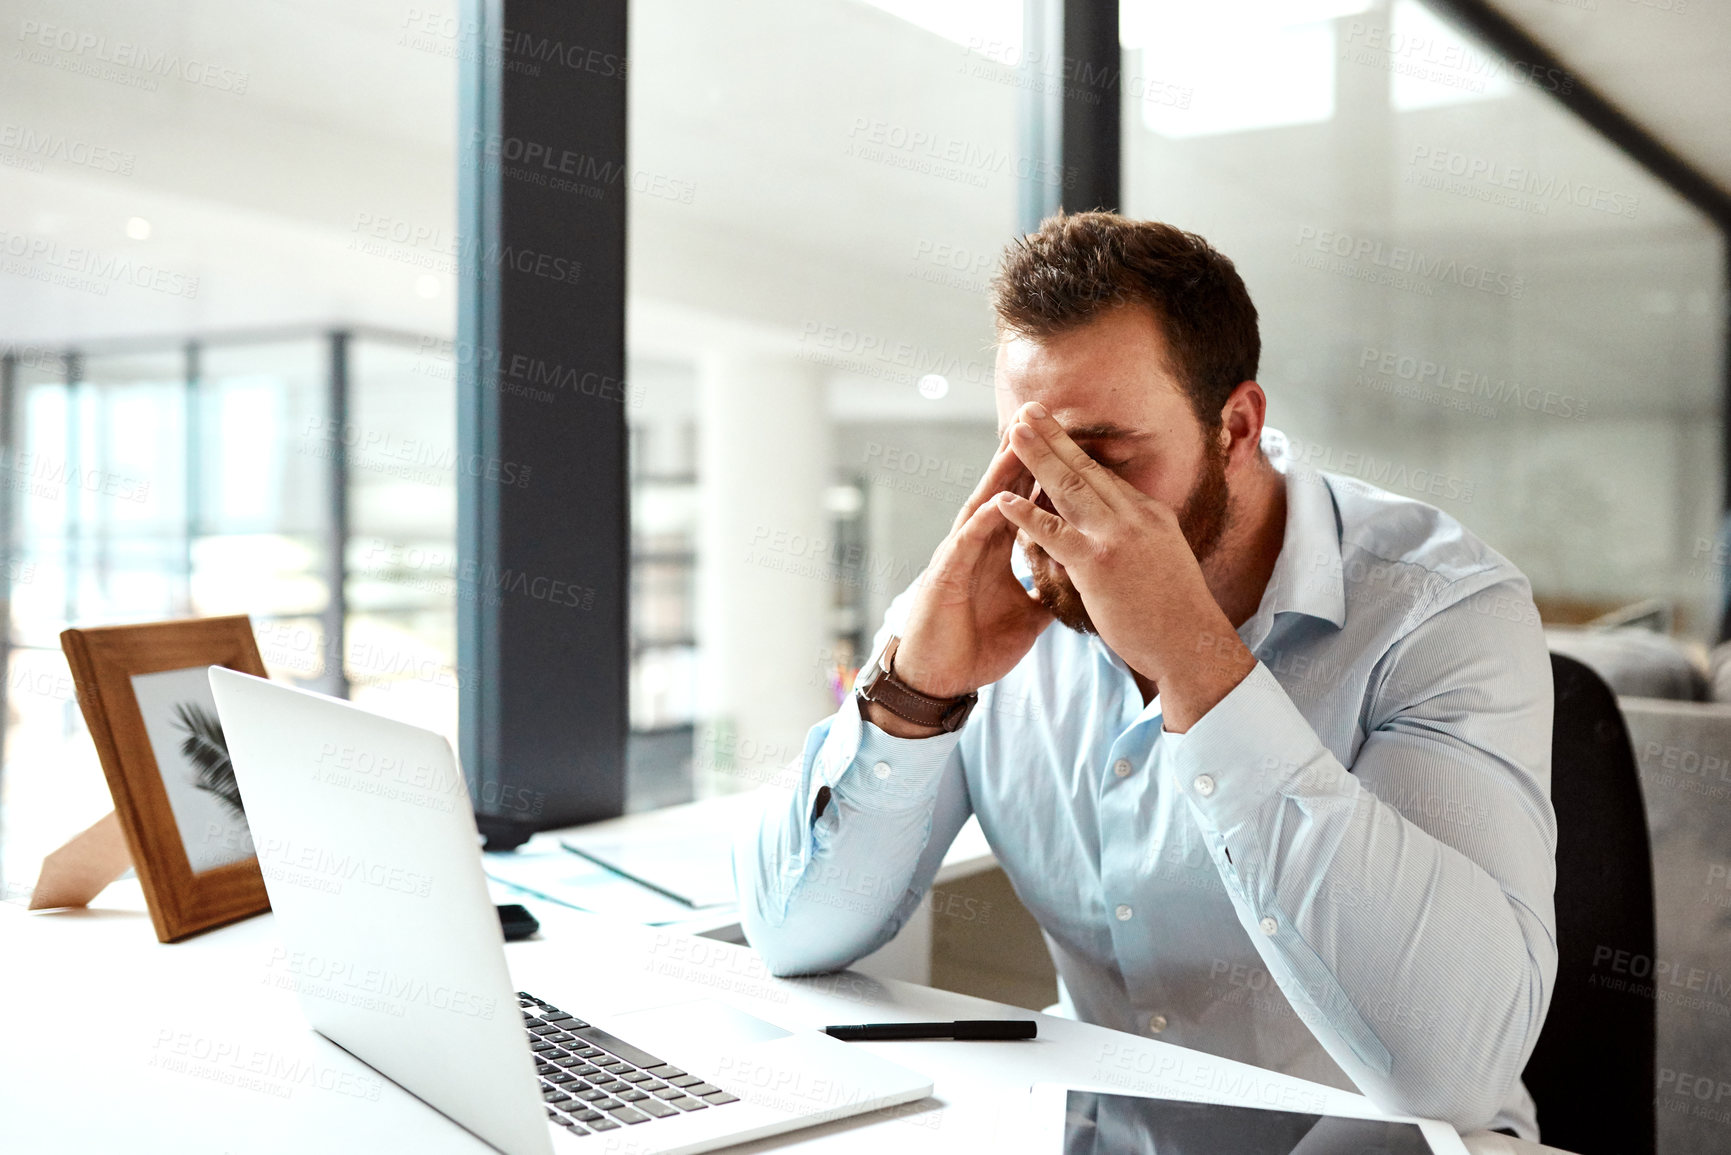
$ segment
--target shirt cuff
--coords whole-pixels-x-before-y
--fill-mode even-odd
[[[1254,670],[1184,734],[1162,732],[1160,740],[1172,780],[1217,831],[1226,832],[1246,823],[1272,797],[1293,793],[1301,782],[1305,794],[1331,794],[1348,785],[1349,776],[1334,759],[1269,669],[1259,661]]]
[[[816,779],[856,806],[875,809],[894,809],[922,803],[934,793],[945,766],[959,739],[959,731],[925,738],[900,738],[884,731],[860,716],[858,696],[850,694],[837,711],[814,766]]]

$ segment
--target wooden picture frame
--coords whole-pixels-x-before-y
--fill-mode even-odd
[[[261,677],[267,677],[248,616],[241,615],[90,629],[67,629],[60,636],[84,718],[94,742],[159,942],[172,942],[270,909],[262,873],[251,843],[208,683],[207,666],[219,665]]]

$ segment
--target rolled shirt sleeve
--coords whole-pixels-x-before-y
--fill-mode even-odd
[[[1485,1125],[1504,1104],[1537,1040],[1557,968],[1553,910],[1555,825],[1548,799],[1551,690],[1548,656],[1537,631],[1512,631],[1465,600],[1432,616],[1388,652],[1351,773],[1320,739],[1271,671],[1262,663],[1185,734],[1162,733],[1156,752],[1166,783],[1185,797],[1244,929],[1293,1007],[1340,1066],[1377,1102],[1468,1128]]]
[[[917,908],[952,840],[971,812],[957,752],[958,733],[911,740],[890,735],[860,716],[857,699],[850,696],[831,718],[813,728],[806,741],[798,783],[791,795],[771,790],[761,821],[735,844],[734,867],[746,936],[776,974],[815,973],[837,969],[889,942]]]

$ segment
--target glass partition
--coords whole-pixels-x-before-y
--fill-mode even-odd
[[[911,581],[992,451],[991,327],[983,291],[998,250],[1014,231],[1019,181],[1064,185],[1064,173],[1018,151],[1022,0],[940,3],[754,0],[721,8],[696,0],[634,0],[631,11],[629,328],[637,570],[632,714],[637,727],[629,803],[759,786],[799,752],[808,726],[833,710],[889,600]]]
[[[1690,570],[1719,525],[1723,255],[1719,233],[1703,216],[1548,96],[1572,77],[1537,73],[1485,51],[1412,0],[1341,0],[1295,5],[1236,0],[1201,7],[1168,0],[1123,0],[1124,71],[1188,93],[1184,108],[1123,93],[1124,208],[1130,215],[1163,219],[1204,235],[1237,262],[1261,314],[1270,416],[1312,464],[1439,505],[1508,556],[1528,574],[1548,622],[1578,622],[1646,598],[1663,600],[1681,632],[1702,638],[1716,621],[1718,588]],[[1202,25],[1215,30],[1219,58],[1182,51]],[[1245,42],[1276,52],[1281,68],[1265,69]]]
[[[416,343],[357,338],[350,347],[349,413],[340,433],[348,467],[347,601],[345,671],[350,696],[362,706],[455,737],[459,687],[475,683],[456,668],[455,615],[459,587],[455,547],[456,486],[459,473],[493,468],[502,484],[528,484],[532,470],[515,462],[489,463],[466,459],[456,451],[454,379]]]

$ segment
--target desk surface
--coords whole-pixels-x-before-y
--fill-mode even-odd
[[[631,814],[578,826],[542,832],[537,838],[557,840],[567,838],[603,840],[619,835],[655,838],[689,833],[698,838],[710,837],[715,830],[738,831],[767,805],[764,791],[752,790]],[[976,817],[970,817],[953,841],[942,862],[936,881],[940,884],[990,868],[997,862]]]
[[[696,842],[713,842],[715,831],[738,831],[751,823],[766,804],[761,790],[722,795],[578,826],[539,832],[525,849],[555,846],[567,838],[603,842],[616,837],[633,837],[653,841],[688,835]],[[934,882],[940,886],[995,868],[997,861],[976,817],[970,817],[955,837],[941,864]],[[668,926],[673,930],[733,942],[745,941],[736,905],[695,910],[691,916]],[[729,850],[717,849],[714,870],[731,871]],[[520,894],[499,901],[520,901]],[[731,835],[724,842],[730,848]],[[895,977],[907,977],[905,971]]]
[[[0,989],[5,991],[5,1046],[0,1048],[0,1147],[10,1152],[84,1151],[266,1153],[413,1151],[473,1155],[489,1148],[306,1027],[288,984],[289,974],[271,916],[260,916],[177,945],[156,944],[136,883],[119,883],[87,910],[39,913],[0,903]],[[604,1023],[608,1011],[641,1004],[646,989],[705,994],[793,1030],[827,1023],[904,1019],[1035,1017],[1041,1022],[1038,1041],[1011,1044],[859,1043],[933,1078],[937,1093],[925,1101],[746,1145],[740,1151],[927,1152],[991,1149],[994,1138],[1025,1120],[1026,1086],[1037,1081],[1085,1082],[1153,1092],[1160,1074],[1225,1097],[1246,1093],[1265,1102],[1345,1103],[1357,1096],[1150,1040],[911,984],[878,981],[853,972],[796,980],[773,979],[750,950],[707,939],[611,921],[540,903],[543,935],[506,948],[516,983]],[[1498,1135],[1467,1136],[1474,1155],[1533,1155],[1553,1150]]]

